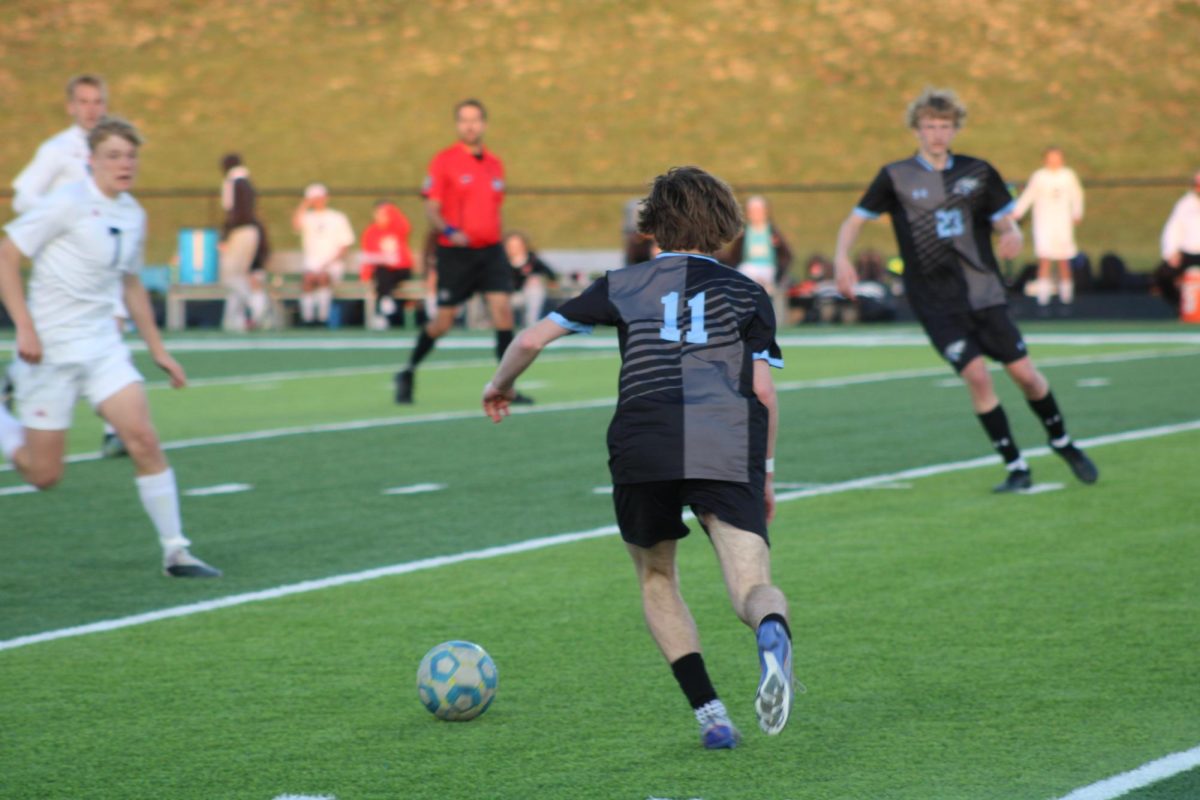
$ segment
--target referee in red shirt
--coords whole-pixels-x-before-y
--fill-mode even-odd
[[[513,291],[513,274],[502,246],[501,207],[505,191],[503,163],[482,145],[488,119],[482,102],[469,98],[455,105],[455,121],[459,142],[439,152],[432,160],[422,189],[428,222],[437,233],[437,316],[422,329],[406,368],[396,374],[396,403],[412,404],[415,369],[434,347],[437,339],[450,330],[462,304],[478,291],[484,294],[495,329],[497,359],[501,358],[513,338],[513,318],[510,296]],[[533,402],[519,394],[519,402]]]

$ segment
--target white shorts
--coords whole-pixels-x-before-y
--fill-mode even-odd
[[[768,265],[744,263],[738,266],[738,271],[765,287],[773,288],[775,283],[775,277],[776,269]]]
[[[133,365],[129,351],[123,344],[102,358],[83,362],[30,364],[19,359],[14,363],[12,373],[15,384],[15,395],[21,423],[28,429],[55,431],[68,430],[71,426],[76,401],[82,396],[95,408],[119,391],[132,383],[141,382],[143,377]]]

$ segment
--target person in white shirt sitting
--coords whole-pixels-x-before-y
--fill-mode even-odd
[[[324,325],[328,323],[333,295],[333,284],[341,279],[345,269],[345,256],[357,239],[346,214],[328,207],[328,190],[321,183],[313,183],[306,188],[304,197],[293,216],[293,229],[301,235],[304,269],[300,302],[301,320],[305,325]]]

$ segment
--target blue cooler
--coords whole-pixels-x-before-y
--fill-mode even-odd
[[[180,284],[208,284],[217,282],[219,273],[218,236],[217,230],[212,228],[183,228],[178,232],[179,280]]]

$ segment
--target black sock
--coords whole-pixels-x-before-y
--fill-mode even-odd
[[[1048,391],[1041,400],[1029,400],[1029,406],[1044,426],[1051,441],[1061,441],[1067,436],[1064,421],[1052,392]]]
[[[698,709],[710,702],[717,699],[717,695],[706,670],[703,659],[700,653],[691,653],[682,657],[670,665],[675,678],[683,691],[693,709]]]
[[[790,641],[792,637],[787,620],[781,615],[776,613],[770,613],[762,618],[759,623],[758,627],[769,621],[775,621],[782,625],[789,640]]]
[[[496,343],[495,347],[496,357],[498,361],[502,359],[504,354],[508,347],[514,339],[513,331],[509,330],[496,330],[495,335]]]
[[[993,445],[1008,466],[1021,459],[1020,452],[1011,433],[1007,417],[1001,405],[997,405],[994,409],[978,416]]]
[[[436,340],[427,333],[425,329],[422,329],[415,346],[410,356],[408,367],[409,370],[415,369],[419,364],[435,347]]]

